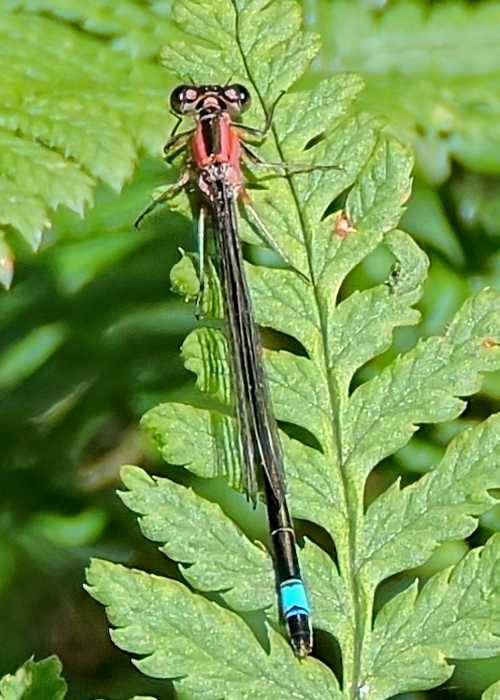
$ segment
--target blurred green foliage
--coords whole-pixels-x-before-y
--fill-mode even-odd
[[[167,231],[159,211],[136,232],[131,224],[155,188],[176,175],[164,167],[159,156],[171,124],[166,97],[174,81],[159,64],[160,49],[181,33],[171,20],[169,0],[90,0],[83,5],[70,0],[0,0],[0,65],[2,69],[0,119],[0,224],[0,281],[13,289],[0,297],[0,433],[2,444],[0,515],[0,603],[2,654],[0,674],[14,671],[29,655],[59,654],[69,681],[69,699],[148,693],[166,699],[165,685],[140,676],[126,657],[111,646],[101,610],[80,590],[88,557],[98,555],[150,570],[176,572],[139,537],[137,527],[114,496],[120,464],[134,461],[164,472],[138,428],[139,416],[162,400],[189,397],[196,391],[180,360],[179,345],[194,323],[192,309],[169,291],[169,270],[178,258],[177,247],[192,248],[191,221],[180,211]],[[394,348],[361,372],[369,377],[398,352],[443,329],[469,293],[486,285],[500,288],[500,41],[500,2],[304,0],[306,24],[321,34],[324,48],[303,82],[308,86],[333,71],[358,71],[368,84],[360,105],[387,120],[387,129],[415,147],[417,158],[415,188],[402,224],[431,256],[431,268],[420,307],[424,321],[416,328],[397,330]],[[424,429],[373,477],[371,498],[401,473],[408,482],[435,463],[452,435],[499,409],[500,377],[498,373],[488,378],[463,417],[449,424]],[[445,696],[474,698],[499,677],[497,662],[460,663]],[[350,276],[344,293],[384,280],[388,256],[378,250]],[[461,541],[444,546],[418,573],[424,577],[460,559],[470,543]],[[498,507],[485,516],[471,543],[480,543],[500,527]],[[438,691],[417,697],[443,697]]]

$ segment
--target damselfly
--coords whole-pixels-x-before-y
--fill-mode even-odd
[[[250,106],[250,94],[243,85],[181,85],[171,93],[171,107],[180,118],[170,140],[165,147],[166,160],[170,160],[183,150],[188,150],[186,167],[179,180],[153,201],[139,218],[136,224],[158,204],[171,198],[187,185],[193,185],[201,193],[198,225],[200,294],[203,293],[205,256],[205,221],[211,217],[223,293],[232,364],[234,390],[240,447],[247,493],[255,504],[260,482],[264,488],[274,557],[280,608],[287,625],[292,647],[300,657],[306,656],[312,650],[312,633],[310,621],[310,609],[297,555],[295,534],[286,499],[286,484],[281,446],[273,413],[263,364],[261,339],[254,317],[252,302],[244,272],[243,259],[237,224],[237,200],[243,200],[260,226],[265,241],[269,244],[269,237],[252,206],[245,188],[241,168],[242,158],[245,153],[254,161],[258,158],[243,140],[248,133],[264,136],[271,126],[272,109],[262,132],[233,121]],[[179,134],[174,135],[182,117],[187,115],[194,119],[194,127]]]

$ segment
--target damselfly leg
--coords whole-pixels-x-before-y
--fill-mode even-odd
[[[164,160],[168,163],[172,162],[180,152],[184,150],[194,132],[193,128],[175,135],[172,134],[169,140],[165,145],[163,149],[164,156]]]
[[[253,127],[236,122],[231,122],[231,126],[237,129],[241,132],[245,132],[251,135],[257,136],[259,141],[265,140],[272,126],[274,118],[275,110],[285,93],[283,90],[278,95],[271,106],[266,118],[265,124],[263,128]]]
[[[198,272],[199,288],[196,300],[195,313],[197,319],[199,320],[203,318],[203,296],[205,288],[205,223],[206,215],[205,208],[201,206],[198,213],[197,228],[198,254]]]
[[[134,223],[135,228],[139,228],[140,224],[145,217],[149,214],[159,205],[168,201],[173,198],[184,189],[189,180],[189,172],[186,170],[179,179],[178,181],[167,187],[164,190],[160,195],[153,199],[150,203],[139,216]]]
[[[335,164],[315,164],[293,163],[282,161],[267,161],[263,159],[246,143],[242,142],[242,148],[248,158],[256,165],[277,170],[281,168],[284,174],[300,174],[318,171],[336,170],[340,171],[344,170],[343,166]]]

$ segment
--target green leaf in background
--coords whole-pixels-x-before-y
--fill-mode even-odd
[[[348,0],[338,0],[330,3],[320,2],[313,27],[323,28],[324,41],[319,66],[321,72],[329,74],[333,71],[355,71],[364,77],[367,87],[359,104],[377,114],[387,115],[391,121],[391,128],[406,142],[414,142],[416,149],[419,170],[430,183],[441,183],[449,177],[452,158],[469,168],[486,173],[498,173],[500,169],[500,93],[498,89],[500,78],[500,45],[498,41],[498,29],[500,21],[500,4],[495,0],[473,3],[453,2],[429,4],[423,0],[402,0],[391,4],[380,13],[376,12],[365,3]]]
[[[30,658],[14,675],[7,675],[0,679],[0,700],[62,700],[66,697],[67,687],[66,681],[61,677],[62,665],[57,656],[52,656],[37,662]],[[135,696],[129,700],[157,700],[151,696]]]
[[[0,700],[62,700],[66,697],[67,686],[65,681],[61,676],[62,665],[57,657],[52,656],[37,662],[30,658],[14,675],[8,675],[0,680]]]
[[[120,11],[107,11],[102,3],[86,3],[85,12],[78,11],[73,3],[25,2],[3,0],[0,16],[0,38],[2,45],[0,65],[4,79],[0,88],[0,163],[2,174],[0,181],[0,224],[16,228],[34,250],[38,249],[44,233],[50,226],[55,209],[63,205],[81,215],[92,199],[96,183],[101,180],[118,191],[132,175],[140,148],[158,155],[167,133],[164,126],[164,99],[168,78],[160,68],[144,60],[159,49],[151,40],[151,32],[160,34],[166,23],[151,12],[132,3],[120,3]],[[112,47],[70,26],[35,13],[40,12],[92,27],[96,34],[116,35],[116,42],[142,56],[131,69],[129,60]],[[61,60],[60,48],[64,46],[64,60]],[[147,102],[147,119],[143,117]]]
[[[488,236],[494,239],[500,238],[500,177],[486,177],[477,173],[463,172],[451,185],[451,192],[460,221],[467,230],[474,230],[478,227],[482,228]]]
[[[422,565],[440,545],[469,535],[494,502],[490,489],[500,487],[498,415],[455,436],[434,468],[417,482],[402,489],[397,482],[364,505],[368,477],[379,464],[406,446],[420,425],[454,421],[465,410],[465,398],[479,390],[483,374],[500,368],[500,294],[490,289],[478,291],[456,312],[444,333],[424,339],[362,383],[358,371],[390,348],[395,329],[418,322],[417,304],[427,273],[428,259],[407,234],[396,228],[410,194],[412,155],[354,103],[362,84],[355,75],[337,75],[321,82],[313,91],[288,92],[278,104],[272,132],[262,150],[266,157],[294,162],[339,164],[343,169],[259,179],[258,168],[252,171],[261,187],[251,190],[255,207],[296,271],[245,264],[259,324],[297,340],[304,352],[268,348],[264,354],[276,418],[289,428],[282,436],[293,516],[321,526],[335,543],[336,562],[316,542],[306,539],[301,555],[306,581],[312,593],[314,625],[337,638],[342,659],[342,679],[312,657],[299,664],[278,628],[269,556],[259,543],[251,542],[219,508],[185,487],[130,466],[123,471],[125,503],[139,516],[142,532],[176,563],[188,584],[94,559],[88,573],[88,591],[106,607],[116,645],[142,658],[134,662],[146,675],[170,679],[185,698],[333,698],[383,700],[406,690],[425,690],[448,680],[454,668],[445,659],[486,657],[499,653],[498,585],[499,539],[495,537],[446,570],[436,572],[419,592],[416,581],[375,609],[375,590],[391,576]],[[218,3],[177,0],[173,14],[188,38],[165,47],[162,60],[182,81],[223,82],[229,74],[251,88],[255,102],[245,122],[259,126],[280,90],[289,90],[313,58],[318,40],[302,32],[296,4],[285,1],[224,0]],[[183,344],[184,365],[196,374],[198,388],[219,404],[210,408],[180,403],[164,403],[148,412],[142,422],[157,443],[165,460],[204,478],[224,477],[233,487],[241,483],[236,424],[230,413],[230,377],[224,333],[215,325],[197,329]],[[386,281],[345,296],[343,283],[367,256],[383,245],[393,264]],[[238,612],[263,611],[266,619],[266,651]],[[174,271],[174,285],[186,296],[193,290],[190,255]],[[355,51],[350,29],[361,13],[358,3],[333,5],[353,19],[342,28]],[[407,2],[386,15],[411,27]],[[426,46],[413,61],[428,69]],[[255,244],[255,233],[244,223],[241,236]],[[449,257],[458,262],[461,250],[456,245]],[[217,301],[217,284],[206,293]],[[209,303],[213,316],[218,317],[218,303]],[[437,244],[446,248],[451,231]],[[365,36],[370,29],[361,24],[358,35]],[[459,14],[451,23],[458,36]]]
[[[460,268],[465,264],[464,255],[458,239],[445,214],[443,205],[436,190],[421,181],[416,181],[407,211],[403,214],[402,225],[405,230],[412,234],[419,243],[426,244],[439,252],[456,267]]]
[[[7,6],[12,10],[43,14],[66,21],[79,27],[86,33],[111,38],[111,46],[115,51],[129,54],[136,59],[143,59],[155,56],[162,45],[166,33],[172,33],[172,24],[168,21],[169,9],[168,1],[152,2],[145,6],[129,0],[123,0],[119,3],[107,0],[86,0],[85,5],[79,5],[70,0],[7,0]]]
[[[3,232],[0,236],[0,285],[7,289],[9,289],[12,282],[14,270],[14,255],[12,250],[5,240]]]
[[[37,538],[44,538],[53,544],[58,546],[75,547],[88,545],[98,540],[106,524],[106,517],[102,511],[97,509],[89,509],[74,516],[65,516],[58,513],[40,512],[28,523],[28,527]]]
[[[122,462],[142,462],[149,443],[138,435],[137,425],[141,413],[174,391],[186,398],[185,383],[178,351],[182,336],[194,326],[193,309],[168,293],[168,270],[177,258],[176,245],[189,243],[189,221],[178,215],[167,231],[152,220],[135,232],[132,223],[165,170],[164,164],[145,160],[132,186],[125,187],[121,196],[101,184],[96,193],[96,205],[83,220],[63,206],[54,215],[54,226],[36,257],[25,247],[17,249],[17,276],[11,292],[0,294],[1,360],[0,438],[2,446],[0,521],[2,664],[0,676],[18,667],[31,654],[57,653],[63,660],[71,698],[128,698],[131,694],[156,695],[157,685],[131,668],[125,656],[120,661],[108,638],[105,617],[81,590],[82,571],[91,553],[105,556],[131,554],[127,561],[135,561],[137,530],[133,520],[125,521],[114,495]],[[107,245],[108,237],[120,246]]]
[[[500,700],[500,681],[489,687],[481,696],[481,700]]]
[[[10,346],[0,359],[0,389],[9,389],[23,381],[32,374],[55,353],[64,341],[67,335],[67,330],[62,323],[53,323],[34,329],[26,336]]]
[[[67,692],[67,683],[61,676],[62,666],[60,661],[55,655],[37,662],[30,658],[14,675],[7,675],[0,679],[0,700],[64,700]],[[157,700],[151,696],[136,696],[128,700]]]

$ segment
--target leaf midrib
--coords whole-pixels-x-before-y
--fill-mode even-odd
[[[302,243],[305,249],[315,306],[321,337],[321,356],[316,359],[321,361],[323,373],[328,389],[328,404],[330,408],[330,414],[336,435],[336,440],[331,441],[337,454],[338,474],[342,489],[345,503],[349,504],[348,485],[342,469],[342,453],[340,419],[340,403],[335,396],[341,396],[341,392],[335,392],[330,380],[328,357],[326,346],[328,337],[326,320],[314,280],[315,278],[311,253],[308,242],[307,229],[297,192],[292,179],[289,175],[284,175],[288,184],[300,224],[302,236]],[[355,535],[354,528],[349,525],[351,521],[348,517],[346,521],[348,528],[348,569],[347,574],[350,584],[346,589],[353,593],[351,602],[354,613],[354,655],[352,669],[352,678],[348,689],[344,679],[346,690],[350,697],[355,700],[357,694],[356,690],[361,673],[361,661],[365,630],[365,621],[359,601],[361,597],[357,580],[355,574]],[[254,79],[241,44],[239,29],[239,14],[235,0],[231,0],[235,15],[235,38],[242,61],[249,80],[258,98],[263,113],[267,117],[268,111],[258,86]],[[281,161],[286,162],[284,156],[279,137],[274,126],[270,126],[275,145]],[[355,510],[347,506],[347,512]],[[356,514],[353,520],[357,520]]]

